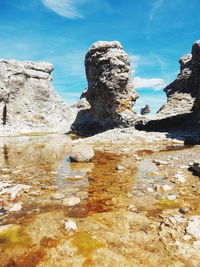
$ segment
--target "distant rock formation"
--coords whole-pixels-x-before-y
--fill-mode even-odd
[[[150,111],[150,107],[147,103],[144,108],[141,108],[141,112],[140,110],[141,115],[145,115],[149,113],[150,113],[151,109]]]
[[[0,112],[1,116],[0,131],[0,135],[6,135],[25,132],[65,132],[69,130],[72,119],[72,115],[71,112],[53,89],[51,83],[52,82],[51,73],[53,70],[53,66],[48,63],[43,63],[26,61],[22,62],[13,60],[0,60]]]
[[[128,56],[124,51],[120,43],[116,41],[112,42],[100,41],[93,44],[86,55],[85,60],[86,74],[88,82],[88,87],[81,97],[85,99],[89,104],[88,108],[79,112],[77,118],[72,127],[73,131],[79,134],[85,135],[92,134],[116,127],[127,127],[134,124],[134,121],[136,117],[136,113],[133,107],[138,96],[134,89],[133,82],[131,76],[130,60]]]

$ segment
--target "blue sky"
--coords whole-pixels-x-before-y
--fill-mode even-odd
[[[47,0],[0,0],[0,58],[10,59],[40,61],[46,61],[54,64],[53,81],[55,89],[68,104],[75,102],[87,85],[84,68],[84,57],[89,47],[95,42],[101,40],[111,41],[116,40],[120,41],[126,52],[130,55],[136,87],[140,97],[136,106],[138,110],[147,103],[151,105],[152,111],[156,111],[166,100],[165,94],[161,89],[175,78],[179,70],[178,59],[183,55],[191,52],[191,44],[200,38],[200,18],[199,14],[200,6],[200,0],[127,0]]]

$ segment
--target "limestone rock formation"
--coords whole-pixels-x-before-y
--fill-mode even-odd
[[[180,72],[177,77],[175,81],[174,81],[164,89],[167,95],[168,100],[166,104],[160,109],[159,113],[168,115],[181,114],[189,112],[192,110],[196,111],[200,109],[200,41],[196,41],[192,47],[192,54],[188,54],[184,56],[179,60],[180,66]]]
[[[25,132],[57,132],[55,131],[64,132],[69,130],[71,117],[72,117],[71,112],[60,98],[55,92],[52,87],[51,82],[52,81],[51,74],[53,68],[52,64],[26,61],[22,62],[13,60],[0,60],[0,112],[1,114],[0,135],[6,135]]]
[[[149,113],[150,113],[151,109],[150,111],[150,107],[147,103],[144,108],[141,108],[141,113],[140,111],[141,115],[145,115]]]
[[[136,124],[136,129],[149,130],[174,130],[185,131],[196,132],[198,137],[200,131],[200,127],[199,123],[200,119],[200,57],[200,41],[196,41],[192,47],[192,54],[188,54],[184,56],[179,60],[180,66],[180,72],[175,80],[164,89],[167,95],[167,103],[162,106],[156,115],[151,116],[147,117],[139,118]],[[192,142],[190,139],[188,142]]]
[[[81,97],[86,99],[90,107],[84,110],[79,113],[75,122],[73,125],[73,131],[80,134],[91,134],[115,127],[126,127],[133,124],[136,116],[133,106],[138,96],[134,89],[133,80],[132,82],[131,75],[130,60],[128,56],[124,51],[120,43],[116,41],[112,42],[100,41],[93,44],[86,55],[85,60],[86,75],[88,82],[88,87]]]

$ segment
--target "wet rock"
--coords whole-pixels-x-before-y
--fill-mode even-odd
[[[64,198],[62,203],[64,204],[62,205],[70,206],[74,206],[80,203],[81,202],[80,198],[74,197],[70,197],[68,198]]]
[[[71,230],[75,231],[79,229],[78,228],[75,222],[71,220],[67,220],[69,221],[65,222],[65,229],[67,230]]]
[[[77,144],[79,145],[75,145],[72,147],[72,151],[70,157],[72,161],[79,162],[87,161],[93,158],[94,156],[94,150],[92,146],[85,144]]]
[[[149,113],[150,113],[151,109],[150,111],[150,107],[147,103],[144,108],[141,108],[141,112],[140,110],[141,115],[145,115]]]
[[[120,43],[116,41],[112,42],[100,41],[93,44],[86,55],[85,60],[86,74],[88,82],[88,87],[82,95],[81,98],[85,98],[88,102],[91,108],[81,111],[78,115],[72,127],[72,131],[81,135],[91,135],[109,129],[116,127],[126,127],[134,124],[136,116],[133,106],[138,96],[138,95],[135,91],[131,75],[130,60],[128,55],[124,51]]]
[[[189,170],[193,172],[193,174],[200,177],[200,161],[199,160],[195,160],[191,166],[190,166]]]

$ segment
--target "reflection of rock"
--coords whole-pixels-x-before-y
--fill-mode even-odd
[[[31,167],[36,167],[39,171],[39,166],[44,165],[44,168],[51,170],[56,170],[63,160],[69,155],[71,148],[70,140],[67,136],[63,135],[48,135],[44,136],[25,136],[9,138],[0,138],[0,168],[9,168],[16,171],[15,168],[20,169]]]
[[[82,94],[82,98],[86,99],[89,103],[85,106],[87,109],[80,111],[73,125],[73,131],[81,135],[90,135],[111,128],[121,126],[128,126],[133,124],[136,115],[133,106],[138,96],[134,89],[133,82],[131,78],[130,60],[128,56],[124,51],[120,43],[118,42],[110,42],[100,41],[93,44],[86,55],[85,62],[86,72],[88,83],[88,89]]]
[[[74,146],[73,145],[72,150],[70,156],[70,157],[72,161],[80,162],[87,161],[93,158],[94,156],[94,151],[92,146],[85,144],[79,144]]]
[[[141,108],[141,115],[146,115],[146,114],[150,113],[150,107],[147,103],[144,108]]]
[[[53,70],[53,66],[48,63],[26,61],[22,62],[13,60],[0,60],[0,107],[1,119],[2,121],[0,127],[1,135],[7,135],[22,132],[32,132],[36,131],[45,132],[53,132],[58,131],[65,132],[69,130],[72,117],[72,110],[67,108],[65,104],[55,92],[52,87],[51,83],[52,79],[51,74]]]

